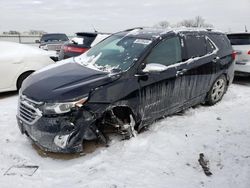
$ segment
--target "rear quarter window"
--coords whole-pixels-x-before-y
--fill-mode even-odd
[[[250,45],[250,34],[231,34],[227,35],[231,43],[231,45]]]
[[[226,56],[232,53],[232,47],[229,40],[225,34],[219,33],[210,33],[206,35],[214,42],[217,47],[218,47],[219,51],[218,53],[220,57]]]
[[[209,38],[206,39],[206,44],[207,54],[209,54],[213,53],[216,49],[216,48],[212,42],[211,42]]]

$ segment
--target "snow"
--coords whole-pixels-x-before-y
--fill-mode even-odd
[[[250,187],[250,128],[249,124],[250,118],[249,114],[250,110],[250,80],[231,85],[231,86],[221,102],[212,107],[200,106],[188,110],[182,115],[176,115],[169,117],[157,122],[150,127],[150,130],[140,134],[136,137],[126,141],[113,140],[109,148],[101,147],[92,152],[83,156],[73,157],[67,160],[63,157],[42,157],[32,146],[26,137],[20,133],[15,119],[18,98],[16,93],[4,94],[0,94],[0,130],[1,134],[0,141],[1,145],[0,150],[0,188],[39,187],[45,188],[48,187],[70,187],[99,188],[141,187],[145,188],[150,187],[183,187],[187,188],[206,187],[219,187],[246,188]],[[213,175],[208,177],[204,174],[202,169],[198,162],[199,154],[203,153],[210,163],[210,169]],[[34,166],[40,166],[32,176],[26,175],[29,171],[21,172],[22,168],[19,168],[15,176],[13,170],[19,166],[23,165]],[[12,173],[9,175],[3,175],[12,167]]]
[[[74,58],[75,61],[81,65],[89,68],[92,69],[99,71],[101,71],[99,70],[105,67],[99,66],[97,65],[96,62],[101,56],[102,55],[101,51],[98,55],[94,56],[95,55],[89,56],[87,56],[87,53],[85,53],[81,55]],[[108,67],[108,69],[113,69],[109,67]]]

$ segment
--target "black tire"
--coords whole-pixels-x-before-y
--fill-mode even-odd
[[[26,72],[20,75],[17,81],[17,85],[15,86],[17,86],[17,90],[19,90],[21,87],[23,82],[29,75],[33,73],[34,72],[29,71],[31,72]]]
[[[220,101],[223,97],[227,89],[227,81],[225,76],[223,75],[221,75],[221,76],[217,78],[215,82],[213,84],[209,92],[208,93],[206,101],[207,106],[208,105],[213,105]]]

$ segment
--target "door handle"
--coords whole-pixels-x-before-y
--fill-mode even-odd
[[[215,64],[216,63],[220,60],[220,57],[216,56],[218,57],[216,57],[212,60]]]
[[[181,76],[182,76],[189,70],[185,69],[181,69],[176,72],[176,77]]]

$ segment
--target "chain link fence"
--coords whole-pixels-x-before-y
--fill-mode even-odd
[[[41,36],[42,35],[0,35],[0,42],[3,41],[15,42],[19,43],[32,45],[35,46],[39,46],[39,43],[36,43],[36,40],[40,40]],[[69,39],[75,36],[69,36],[68,35]]]
[[[39,35],[0,35],[0,41],[7,41],[20,43],[34,45],[39,45],[36,42],[36,40],[40,40],[41,36]]]

